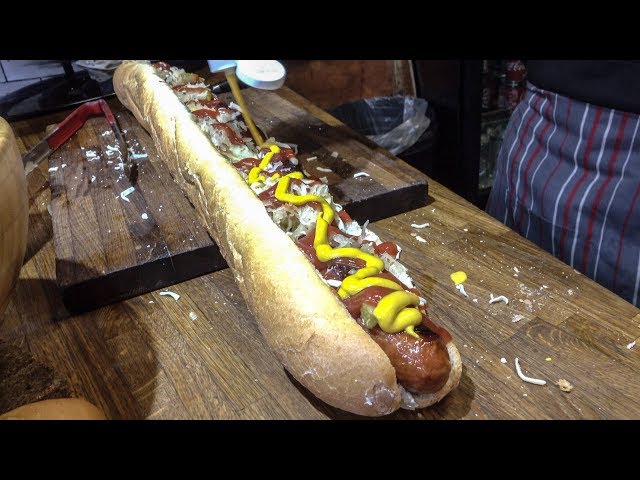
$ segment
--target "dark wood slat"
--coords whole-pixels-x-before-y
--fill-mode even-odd
[[[48,164],[55,170],[50,173],[52,196],[51,208],[56,252],[56,276],[67,310],[78,313],[176,283],[226,266],[217,248],[196,218],[195,212],[160,160],[150,161],[149,156],[157,157],[156,151],[148,136],[127,111],[117,115],[130,148],[137,154],[148,156],[138,159],[139,174],[135,190],[125,202],[119,195],[131,185],[122,168],[118,168],[119,156],[111,150],[118,145],[104,118],[93,118],[66,144],[52,155]]]

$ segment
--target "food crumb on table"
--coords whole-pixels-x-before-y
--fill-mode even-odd
[[[561,391],[568,393],[572,391],[574,387],[572,384],[565,379],[559,379],[556,383],[559,387]]]

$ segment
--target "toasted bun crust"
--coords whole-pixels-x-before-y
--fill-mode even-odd
[[[69,398],[65,399],[56,399],[40,401],[22,406],[15,409],[0,416],[0,420],[106,420],[104,413],[94,405],[82,399],[76,398]]]
[[[313,266],[289,238],[272,221],[262,204],[234,168],[213,146],[172,91],[155,73],[151,66],[127,61],[119,66],[113,77],[114,88],[118,97],[150,134],[173,176],[191,201],[233,272],[238,286],[264,337],[285,368],[302,384],[321,400],[340,409],[367,416],[378,416],[391,413],[402,405],[402,390],[397,383],[394,369],[383,351],[351,317],[337,296],[326,286]]]
[[[9,296],[19,275],[23,260],[27,243],[28,217],[28,206],[27,185],[21,158],[14,134],[10,126],[4,119],[0,117],[0,251],[0,318],[9,300]]]

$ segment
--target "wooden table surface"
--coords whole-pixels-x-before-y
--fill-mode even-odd
[[[389,418],[422,419],[557,419],[640,418],[640,345],[630,349],[626,347],[640,336],[640,310],[636,308],[548,254],[433,180],[429,180],[429,205],[370,225],[381,238],[394,241],[403,247],[401,258],[430,303],[430,316],[450,330],[465,362],[460,386],[436,406],[418,412],[398,411]],[[25,345],[34,356],[68,377],[74,393],[100,406],[111,419],[293,419],[360,418],[330,407],[318,400],[288,375],[264,342],[228,268],[169,288],[182,296],[178,301],[153,292],[76,317],[66,315],[56,288],[51,219],[47,209],[50,199],[46,161],[29,179],[30,211],[27,253],[20,277],[0,326],[0,336],[17,345]],[[45,126],[64,118],[68,112],[12,123],[22,154],[44,136]],[[284,88],[281,94],[333,126],[343,128],[334,118]],[[547,380],[546,387],[524,383],[515,373],[514,358],[518,357],[526,374]],[[456,290],[448,275],[458,269],[467,272],[466,299]],[[563,378],[575,387],[570,393],[564,393],[554,383]],[[508,296],[509,303],[488,304],[490,294]],[[418,231],[411,223],[431,225]],[[418,233],[426,242],[419,242],[411,233]]]

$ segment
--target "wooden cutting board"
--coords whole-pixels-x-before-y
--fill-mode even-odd
[[[129,147],[136,153],[139,170],[137,182],[132,193],[121,196],[131,185],[121,166],[115,139],[105,119],[98,117],[89,119],[80,131],[50,157],[51,210],[56,258],[56,277],[66,308],[72,313],[79,313],[174,284],[227,266],[218,249],[198,220],[196,212],[172,178],[156,150],[150,137],[132,115],[114,99],[111,104]],[[358,221],[374,221],[426,205],[427,185],[424,175],[337,121],[330,125],[313,116],[314,106],[306,102],[307,109],[296,106],[288,100],[297,94],[284,88],[276,92],[245,90],[246,100],[256,122],[263,131],[283,142],[292,142],[298,145],[302,167],[311,175],[326,177],[335,199]],[[370,176],[354,175],[362,171]]]

